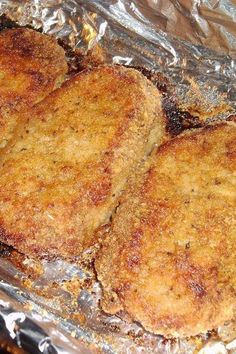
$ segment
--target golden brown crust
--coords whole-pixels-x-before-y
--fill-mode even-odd
[[[16,123],[16,117],[14,113],[24,110],[43,99],[62,82],[67,71],[67,67],[64,50],[59,46],[54,38],[48,36],[26,28],[20,28],[16,29],[10,29],[0,32],[0,127],[0,147],[4,146],[11,135]]]
[[[236,306],[236,253],[235,249],[236,233],[236,123],[230,122],[207,127],[186,133],[162,145],[152,156],[143,168],[134,176],[130,187],[123,196],[110,232],[106,238],[95,264],[99,279],[103,286],[104,292],[103,309],[111,314],[124,309],[133,320],[137,320],[147,329],[155,333],[173,337],[194,335],[215,328],[234,317]]]
[[[139,72],[121,67],[104,66],[90,71],[85,71],[68,81],[25,115],[24,120],[29,121],[21,125],[11,142],[2,153],[0,183],[0,240],[24,253],[38,257],[43,255],[73,257],[96,242],[93,231],[103,223],[108,221],[127,178],[139,161],[150,152],[153,142],[160,143],[165,136],[165,120],[162,115],[160,94],[156,88]],[[152,132],[156,132],[154,138]]]

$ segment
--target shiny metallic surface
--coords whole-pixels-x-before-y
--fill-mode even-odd
[[[30,25],[65,41],[73,48],[78,48],[86,52],[98,45],[105,53],[106,62],[143,67],[164,73],[176,86],[176,95],[183,101],[189,102],[191,96],[200,106],[204,103],[206,117],[215,118],[211,113],[213,107],[217,108],[221,99],[227,107],[222,113],[223,116],[231,114],[235,111],[236,87],[236,0],[131,0],[32,0],[26,1],[0,0],[0,14],[5,14],[22,26]],[[44,261],[40,264],[21,256],[19,265],[9,257],[5,255],[0,257],[0,330],[6,332],[21,347],[30,353],[92,353],[96,352],[115,353],[147,353],[178,354],[236,353],[236,323],[228,323],[214,332],[194,338],[179,340],[166,340],[160,336],[155,336],[145,331],[137,323],[128,323],[126,316],[109,316],[100,311],[99,304],[101,289],[91,269],[80,262],[69,264],[59,260],[49,263]],[[37,266],[41,269],[38,275],[33,275]],[[196,95],[189,95],[190,87]],[[33,276],[29,283],[30,271]]]

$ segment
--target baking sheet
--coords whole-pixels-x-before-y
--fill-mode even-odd
[[[28,25],[61,39],[73,49],[79,50],[76,63],[75,56],[71,55],[72,67],[71,74],[79,70],[83,54],[96,53],[95,57],[102,61],[119,64],[144,67],[153,71],[160,71],[173,83],[175,95],[174,100],[179,103],[179,108],[195,116],[204,116],[206,120],[226,117],[235,112],[236,84],[236,1],[217,1],[196,0],[188,1],[164,0],[134,1],[116,0],[112,1],[48,0],[16,1],[2,0],[0,4],[0,14],[5,14],[23,26]],[[127,319],[116,316],[108,316],[100,311],[99,304],[101,289],[94,274],[92,265],[89,260],[89,252],[72,264],[57,260],[53,262],[39,262],[28,259],[9,248],[2,247],[0,261],[0,330],[5,331],[20,346],[31,353],[92,353],[96,352],[115,353],[205,353],[236,353],[236,324],[230,323],[210,333],[190,339],[168,340],[144,331],[142,327],[135,323],[127,323]]]

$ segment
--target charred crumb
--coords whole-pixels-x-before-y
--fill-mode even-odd
[[[120,331],[120,327],[118,325],[111,323],[109,324],[105,323],[105,327],[108,328],[106,329],[114,333],[119,333]]]
[[[236,114],[233,114],[231,115],[225,120],[230,121],[236,122]]]
[[[132,330],[128,330],[127,335],[135,341],[136,340],[138,340],[141,345],[141,343],[143,333],[141,329],[138,333],[136,331],[131,329]]]
[[[83,288],[88,289],[90,289],[92,287],[94,280],[91,278],[87,278],[82,281],[83,285]]]
[[[0,33],[3,30],[8,29],[25,28],[33,29],[34,30],[38,32],[42,33],[42,27],[41,27],[37,29],[32,26],[27,24],[27,25],[22,26],[20,25],[15,21],[10,18],[5,14],[1,15],[0,16]]]
[[[190,247],[190,242],[187,242],[185,246],[185,249],[189,249]]]
[[[8,246],[4,244],[1,241],[0,244],[0,257],[6,258],[4,257],[10,257],[12,253],[14,250],[14,248],[10,246]]]
[[[207,331],[207,333],[205,335],[206,339],[214,338],[218,338],[218,333],[216,329],[211,330]]]
[[[5,29],[20,28],[20,25],[18,24],[14,21],[9,18],[8,18],[5,14],[0,16],[0,31],[4,30]]]
[[[84,54],[78,50],[77,51],[72,49],[65,40],[59,39],[58,38],[58,43],[64,50],[65,51],[68,65],[68,74],[71,75],[75,74],[85,69],[84,66],[83,62],[84,60],[85,54]]]
[[[176,339],[172,338],[165,338],[164,336],[160,336],[161,338],[161,343],[165,346],[169,346],[167,345],[172,344],[176,342]]]
[[[102,64],[104,64],[104,58],[98,47],[95,47],[85,53],[85,52],[79,49],[72,49],[70,45],[64,40],[60,39],[58,39],[58,43],[64,50],[66,54],[67,61],[69,68],[68,72],[69,76],[72,76],[86,69],[90,69],[98,66]]]

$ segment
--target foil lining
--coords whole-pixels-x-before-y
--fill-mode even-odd
[[[235,112],[236,92],[236,1],[224,0],[138,0],[134,1],[118,0],[36,0],[22,1],[0,0],[0,14],[5,14],[22,26],[30,25],[62,40],[72,48],[88,53],[98,48],[105,62],[144,67],[150,70],[162,72],[173,82],[178,99],[186,110],[191,108],[193,114],[203,114],[208,119],[224,117]],[[125,317],[109,316],[101,312],[99,305],[101,294],[101,288],[95,277],[92,266],[87,259],[87,255],[72,264],[57,260],[53,262],[37,262],[21,255],[11,249],[2,248],[0,260],[0,334],[4,333],[28,353],[120,353],[207,354],[236,353],[236,323],[229,323],[213,332],[198,337],[178,340],[170,340],[148,333],[137,323],[129,323]]]

